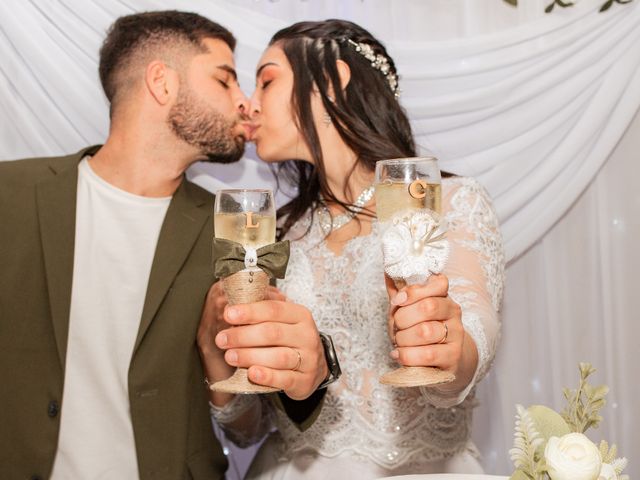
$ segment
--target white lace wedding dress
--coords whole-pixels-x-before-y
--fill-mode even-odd
[[[486,191],[473,178],[443,178],[443,211],[446,216],[451,253],[445,272],[450,281],[450,296],[462,306],[464,326],[477,345],[479,364],[473,381],[462,393],[451,396],[429,388],[394,388],[378,383],[379,375],[399,366],[387,355],[392,348],[386,329],[388,298],[384,284],[378,225],[374,221],[371,234],[351,239],[338,257],[323,242],[323,232],[316,220],[304,238],[291,242],[291,255],[286,278],[279,286],[291,300],[309,308],[320,330],[330,334],[335,344],[343,372],[341,379],[329,387],[321,413],[309,430],[300,432],[285,415],[257,396],[238,396],[226,409],[214,411],[214,415],[222,426],[250,409],[263,408],[261,434],[272,424],[275,428],[263,445],[246,478],[275,479],[342,479],[364,479],[412,473],[481,473],[475,448],[470,441],[471,412],[474,406],[473,388],[489,369],[498,343],[500,328],[498,312],[502,296],[504,273],[503,249],[497,220]],[[297,223],[286,237],[296,239],[309,228],[310,215]],[[255,439],[229,430],[228,436],[239,443],[248,443]]]

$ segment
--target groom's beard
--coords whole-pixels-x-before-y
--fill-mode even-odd
[[[181,139],[190,145],[198,148],[201,154],[207,157],[207,161],[217,163],[232,163],[238,161],[244,153],[245,138],[241,135],[234,135],[234,129],[238,122],[226,118],[215,109],[205,106],[203,102],[197,99],[190,90],[181,87],[176,104],[172,107],[168,117],[168,122],[173,132]]]

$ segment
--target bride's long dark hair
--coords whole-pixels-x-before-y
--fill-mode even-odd
[[[311,109],[311,97],[314,92],[319,94],[325,109],[338,133],[357,158],[349,176],[360,166],[366,171],[374,171],[376,161],[381,159],[416,156],[416,149],[408,117],[395,96],[385,74],[375,68],[349,41],[368,44],[375,54],[382,54],[388,61],[390,71],[397,75],[395,64],[383,45],[365,29],[349,21],[332,19],[318,22],[299,22],[277,32],[268,45],[276,44],[282,48],[293,70],[294,81],[291,102],[295,120],[312,157],[313,164],[295,159],[281,163],[278,168],[278,177],[297,186],[297,196],[279,210],[277,215],[286,217],[279,232],[280,239],[321,197],[327,202],[338,204],[350,211],[354,206],[338,200],[327,184],[324,160]],[[336,63],[339,59],[347,63],[351,71],[351,77],[346,89],[342,90]],[[345,185],[344,196],[350,193]]]

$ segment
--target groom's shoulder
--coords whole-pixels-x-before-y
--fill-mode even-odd
[[[78,152],[71,155],[43,157],[32,157],[12,160],[0,161],[0,182],[4,186],[26,186],[33,185],[57,173],[78,163],[81,155]]]
[[[213,204],[215,199],[215,195],[210,191],[206,189],[189,179],[190,178],[185,177],[184,182],[187,189],[189,195],[195,199],[200,202],[209,204]]]

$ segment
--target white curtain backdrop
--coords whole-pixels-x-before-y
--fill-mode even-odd
[[[500,0],[379,0],[276,1],[112,0],[10,0],[0,3],[0,159],[66,153],[103,140],[108,132],[108,110],[97,77],[97,53],[107,27],[117,16],[141,10],[174,8],[197,11],[230,28],[238,38],[237,58],[240,81],[248,95],[252,91],[255,64],[272,33],[296,20],[336,17],[361,23],[384,41],[400,70],[401,102],[410,114],[419,145],[438,154],[444,169],[478,178],[492,194],[500,218],[509,260],[503,324],[504,335],[495,366],[481,386],[474,433],[488,472],[505,474],[512,470],[506,453],[511,444],[515,403],[562,406],[562,387],[576,384],[578,361],[591,361],[599,370],[596,380],[611,385],[604,425],[591,436],[617,442],[622,453],[630,457],[632,478],[640,457],[640,424],[634,411],[640,391],[632,365],[640,330],[632,301],[640,259],[635,242],[640,238],[640,168],[637,161],[640,139],[640,2],[613,5],[608,12],[597,13],[604,0],[580,0],[575,7],[544,14],[544,7],[552,0],[526,0],[516,10]],[[234,166],[195,165],[189,177],[212,191],[226,185],[256,186],[273,181],[270,171],[251,157]],[[234,469],[243,471],[243,459],[236,453]]]

